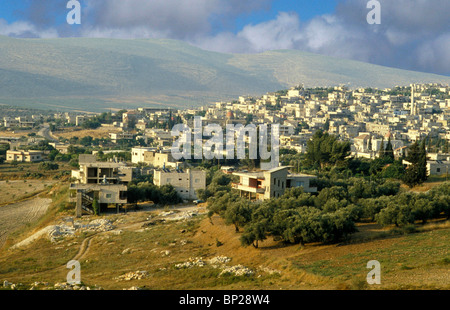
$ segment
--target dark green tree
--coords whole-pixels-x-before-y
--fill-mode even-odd
[[[420,145],[416,140],[408,149],[408,154],[406,159],[410,164],[406,169],[405,174],[403,179],[404,183],[408,185],[411,188],[417,185],[421,184],[427,180],[427,154],[424,140]]]
[[[420,179],[421,183],[425,182],[428,178],[427,167],[427,152],[426,147],[425,140],[423,140],[420,145],[419,158],[417,165],[418,165],[419,177],[419,181]]]
[[[391,142],[391,138],[389,135],[388,141],[386,147],[384,151],[384,157],[386,157],[392,161],[393,162],[395,158],[394,155],[393,147]]]
[[[377,157],[381,158],[384,158],[385,154],[384,139],[385,138],[382,138],[379,152],[379,156]]]
[[[326,166],[333,165],[335,166],[340,165],[348,166],[347,158],[350,154],[351,147],[349,142],[345,141],[346,142],[339,141],[336,136],[332,135],[325,131],[317,130],[312,139],[307,142],[307,149],[305,157],[307,164],[322,169]]]
[[[239,227],[242,227],[251,220],[251,210],[248,200],[241,199],[228,206],[224,214],[225,223],[228,225],[233,224],[235,227],[236,232],[239,232]]]

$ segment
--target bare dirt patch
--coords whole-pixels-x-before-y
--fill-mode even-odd
[[[97,139],[104,138],[110,138],[109,133],[115,133],[120,132],[123,130],[122,129],[114,127],[101,127],[97,129],[70,129],[65,130],[65,131],[60,132],[62,131],[54,132],[53,134],[56,138],[60,138],[69,139],[73,137],[83,138],[84,137],[89,136],[95,139],[96,137]]]
[[[0,209],[1,206],[19,201],[36,193],[40,192],[44,190],[49,186],[51,186],[57,181],[47,180],[9,180],[7,181],[0,181],[0,193],[2,193],[0,196]]]
[[[18,131],[0,131],[0,136],[3,137],[10,137],[19,138],[23,136],[26,136],[31,133],[36,132],[32,130],[20,130]]]
[[[32,223],[38,219],[45,214],[52,200],[47,198],[36,198],[29,200],[7,205],[0,208],[0,249],[4,244],[8,235],[27,224]]]

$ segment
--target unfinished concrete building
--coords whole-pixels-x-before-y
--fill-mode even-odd
[[[79,162],[80,169],[72,172],[72,177],[74,180],[70,187],[70,196],[69,201],[76,203],[76,216],[80,217],[84,214],[94,214],[93,205],[96,199],[101,210],[107,208],[115,208],[118,212],[121,206],[127,204],[127,184],[132,181],[133,173],[133,168],[128,166],[124,163],[114,161],[106,162],[99,162],[94,155],[79,155]]]

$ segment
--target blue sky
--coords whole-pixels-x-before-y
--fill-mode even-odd
[[[241,30],[246,24],[258,24],[262,22],[272,20],[276,18],[278,12],[296,12],[302,20],[309,20],[320,15],[333,13],[338,1],[336,0],[330,0],[316,1],[312,0],[306,1],[279,0],[273,2],[269,10],[263,10],[255,11],[249,14],[243,14],[236,19],[236,30]]]
[[[181,40],[208,50],[230,53],[257,53],[275,49],[294,49],[404,69],[450,75],[450,0],[379,0],[381,7],[381,25],[368,25],[366,17],[370,10],[367,6],[369,0],[161,0],[79,0],[82,6],[82,25],[70,26],[66,22],[68,0],[2,0],[0,6],[0,35],[23,38],[94,37],[125,38],[165,38]]]
[[[272,1],[266,8],[243,13],[236,16],[233,21],[233,31],[238,31],[248,24],[256,24],[276,18],[278,12],[296,12],[302,20],[309,20],[316,16],[333,12],[338,1],[339,0],[304,1],[279,0],[275,1]],[[24,16],[24,12],[30,7],[31,0],[3,0],[1,4],[0,17],[10,23],[16,22],[22,20]],[[64,0],[60,0],[60,12],[58,15],[58,10],[49,10],[55,17],[58,24],[64,23],[66,10],[63,11],[63,6],[68,2]],[[80,0],[81,7],[86,7],[86,2]],[[216,29],[217,32],[224,29]]]

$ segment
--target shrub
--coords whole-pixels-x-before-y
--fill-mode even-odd
[[[93,204],[92,202],[92,206],[94,213],[94,215],[99,215],[100,210],[99,203],[97,199],[94,199]]]
[[[47,171],[50,170],[57,170],[59,169],[59,165],[57,163],[47,162],[42,162],[41,164],[40,162],[38,169],[41,170]]]

